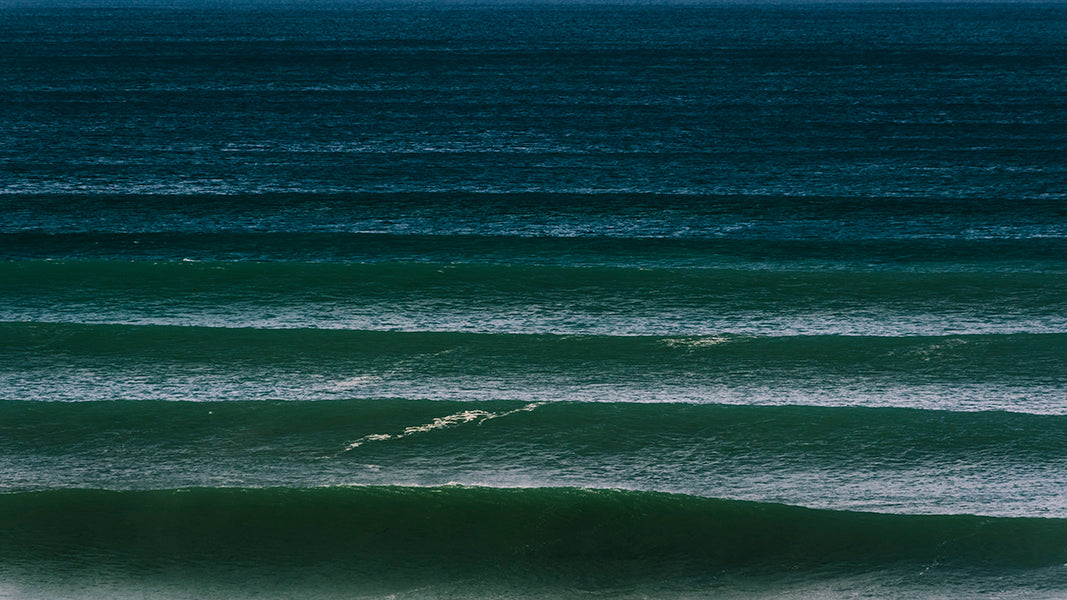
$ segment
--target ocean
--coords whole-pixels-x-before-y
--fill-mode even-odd
[[[1067,3],[203,3],[9,2],[0,5],[0,597],[17,600],[449,598],[698,599],[1063,599],[1067,590]]]

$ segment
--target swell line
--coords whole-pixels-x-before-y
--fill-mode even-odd
[[[22,289],[55,293],[72,285],[89,293],[151,294],[157,291],[202,294],[221,287],[241,291],[261,288],[264,295],[295,295],[301,290],[309,290],[308,295],[369,295],[378,287],[380,295],[393,296],[409,290],[459,294],[459,288],[473,289],[470,296],[488,292],[589,291],[601,290],[646,295],[662,289],[662,294],[698,294],[703,298],[729,297],[741,293],[762,293],[766,301],[778,292],[794,300],[810,298],[812,302],[847,297],[875,301],[880,298],[903,299],[943,296],[960,301],[986,298],[999,294],[1024,299],[1036,295],[1042,303],[1054,300],[1067,285],[1067,274],[1026,272],[900,271],[769,269],[555,265],[551,264],[432,262],[388,262],[338,263],[322,262],[148,261],[83,259],[0,261],[0,275],[8,286],[4,293]]]
[[[360,399],[310,402],[230,401],[0,402],[0,492],[94,487],[129,490],[181,487],[313,487],[347,485],[440,485],[451,483],[500,487],[589,487],[682,492],[694,496],[787,502],[815,507],[920,514],[961,512],[999,516],[1067,516],[1062,496],[1067,450],[1064,415],[822,406],[748,406],[740,405],[482,401],[470,402],[388,399]]]
[[[187,327],[145,325],[0,322],[0,332],[7,342],[1,353],[28,361],[71,360],[99,361],[117,366],[164,361],[180,364],[235,362],[242,367],[288,363],[350,364],[356,360],[373,362],[416,357],[425,373],[482,373],[487,369],[511,372],[581,369],[595,363],[607,368],[638,367],[669,372],[674,369],[723,370],[735,371],[810,368],[828,372],[861,371],[868,373],[919,373],[934,377],[1018,376],[1059,378],[1067,364],[1067,333],[918,336],[754,336],[733,334],[681,336],[624,336],[344,330]]]
[[[299,446],[312,453],[332,449],[370,451],[380,441],[383,448],[428,447],[441,442],[479,452],[501,446],[526,447],[531,455],[564,448],[581,438],[589,454],[608,460],[623,447],[659,447],[667,455],[682,447],[714,446],[723,457],[763,454],[775,456],[799,452],[822,460],[867,458],[900,463],[931,459],[946,461],[967,458],[1035,463],[1060,459],[1067,448],[1067,415],[1039,415],[1001,411],[961,412],[899,408],[689,404],[480,401],[465,402],[379,398],[299,402],[275,401],[107,401],[78,403],[18,401],[0,402],[2,443],[12,452],[96,447],[101,452],[112,437],[125,437],[129,446],[176,447],[210,445],[241,430],[248,443],[266,450],[277,446],[282,455]]]
[[[771,335],[826,333],[861,335],[935,335],[945,333],[1067,332],[1067,277],[1053,273],[941,273],[723,269],[590,267],[506,264],[382,263],[371,264],[102,261],[0,261],[0,320],[290,328],[389,329],[507,333],[572,333],[625,335],[721,333],[726,332]]]
[[[487,262],[494,263],[663,267],[850,269],[860,270],[905,269],[932,271],[1067,271],[1067,236],[967,238],[859,239],[793,239],[779,236],[690,238],[581,236],[524,236],[505,231],[497,234],[455,233],[450,234],[358,232],[159,231],[139,232],[52,232],[19,229],[0,234],[0,258],[5,260],[84,259],[184,261],[407,262]]]
[[[612,192],[577,193],[483,193],[456,192],[396,193],[92,194],[0,194],[0,230],[58,233],[247,232],[329,232],[491,236],[657,238],[700,239],[731,237],[766,239],[906,239],[932,236],[949,239],[1063,237],[1065,216],[1060,200],[1028,197],[1025,215],[1014,204],[995,198],[854,195],[846,196],[743,194],[668,194]]]
[[[355,487],[304,489],[194,489],[127,492],[72,490],[0,495],[0,553],[61,556],[88,546],[108,560],[206,562],[235,555],[269,562],[329,560],[355,566],[412,557],[509,563],[526,560],[555,562],[642,559],[661,567],[664,563],[693,568],[751,566],[779,569],[909,563],[986,568],[996,571],[1061,565],[1067,558],[1067,524],[1061,519],[993,518],[969,516],[912,516],[814,510],[774,504],[739,502],[658,493],[560,488],[499,489],[446,486],[426,488],[396,487]]]
[[[1061,414],[1063,381],[1067,366],[1067,334],[954,335],[889,337],[820,335],[810,336],[618,336],[191,327],[1,322],[0,398],[11,400],[90,400],[145,399],[196,400],[251,399],[315,400],[360,397],[385,397],[466,400],[512,399],[527,402],[557,400],[758,404],[806,404],[840,406],[894,406],[956,410],[1004,410]]]

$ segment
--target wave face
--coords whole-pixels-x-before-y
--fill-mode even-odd
[[[8,343],[0,352],[5,358],[3,396],[10,400],[170,400],[404,398],[408,399],[707,403],[906,407],[946,410],[1002,410],[1063,415],[1062,384],[1067,336],[1062,333],[924,336],[753,336],[729,334],[702,336],[625,336],[443,332],[233,328],[17,322],[0,324]]]
[[[879,336],[1060,332],[1067,328],[1067,272],[1008,271],[902,272],[898,270],[858,270],[836,261],[822,260],[820,265],[768,269],[736,264],[729,268],[604,266],[418,262],[349,263],[111,260],[85,261],[23,260],[0,263],[0,274],[6,281],[0,320],[159,324],[189,326],[437,331],[510,334],[563,333],[598,335],[794,335],[833,334]]]
[[[915,513],[966,513],[1005,516],[1067,517],[1063,497],[1067,417],[999,412],[954,412],[895,408],[569,402],[429,401],[375,399],[307,402],[277,401],[103,401],[68,403],[8,402],[0,408],[0,471],[5,492],[94,487],[128,490],[205,486],[428,485],[459,483],[473,486],[622,488],[671,491],[696,496],[796,503],[824,508]]]
[[[1067,175],[1062,157],[1067,137],[1067,8],[1053,4],[908,5],[472,6],[158,6],[89,8],[95,0],[57,0],[82,6],[0,5],[0,597],[18,600],[332,598],[1062,599],[1067,592]]]
[[[11,572],[56,560],[66,565],[76,555],[120,581],[141,577],[159,585],[193,570],[239,577],[312,578],[323,569],[364,593],[391,578],[439,589],[460,582],[471,589],[496,584],[531,586],[535,595],[549,578],[571,586],[602,578],[623,592],[670,580],[716,587],[725,568],[753,578],[764,572],[799,571],[804,577],[845,578],[879,569],[939,577],[946,571],[1005,577],[1059,567],[1067,557],[1067,522],[1047,519],[997,519],[960,516],[908,516],[820,511],[779,505],[717,500],[658,493],[602,490],[372,487],[301,489],[194,489],[139,492],[66,490],[0,496],[0,515],[4,519],[3,570]]]

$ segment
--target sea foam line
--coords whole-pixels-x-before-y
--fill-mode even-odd
[[[437,417],[430,423],[406,427],[402,432],[394,434],[372,434],[366,435],[351,443],[345,448],[345,452],[353,450],[369,442],[402,439],[410,436],[435,430],[444,429],[472,422],[482,423],[488,420],[504,417],[519,412],[526,412],[531,411],[543,404],[542,402],[528,403],[520,408],[498,413],[491,412],[478,409],[463,411],[442,417]]]

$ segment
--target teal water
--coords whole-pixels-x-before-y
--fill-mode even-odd
[[[411,598],[1058,599],[1067,594],[1067,172],[1061,158],[1066,139],[1067,11],[1059,4],[563,6],[58,7],[13,2],[0,7],[0,597],[22,600],[144,598]]]
[[[1063,414],[1061,398],[1066,336],[1060,333],[921,336],[757,336],[730,334],[703,336],[617,336],[557,334],[492,334],[459,332],[233,328],[14,322],[0,324],[9,344],[0,352],[5,358],[6,397],[11,400],[194,400],[257,399],[308,400],[391,397],[445,400],[480,400],[725,403],[732,404],[907,407],[946,410],[1004,410],[1042,414]]]
[[[497,334],[562,333],[610,335],[701,335],[734,334],[771,336],[827,334],[895,336],[962,334],[1056,333],[1064,330],[1067,311],[1067,273],[1047,272],[854,270],[835,263],[831,271],[816,266],[784,268],[698,268],[399,262],[365,263],[252,262],[186,262],[130,260],[23,260],[0,263],[5,283],[0,321],[122,323],[197,326],[433,331],[459,331]]]
[[[1004,412],[963,412],[892,408],[551,401],[536,403],[489,401],[465,402],[393,399],[305,401],[175,401],[11,402],[2,408],[3,460],[0,464],[7,492],[34,492],[75,487],[135,490],[199,487],[391,485],[438,486],[450,484],[535,489],[565,486],[602,489],[660,490],[695,496],[782,502],[824,508],[919,514],[943,513],[1063,518],[1065,417]]]

